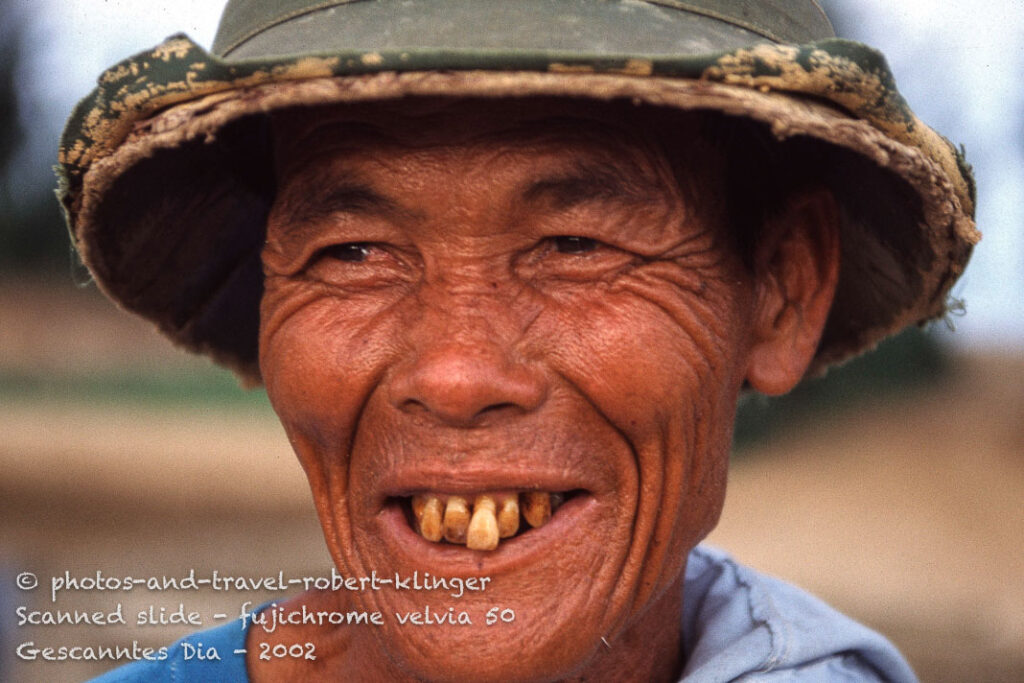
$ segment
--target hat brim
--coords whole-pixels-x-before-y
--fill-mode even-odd
[[[633,102],[682,110],[711,110],[764,122],[778,139],[805,137],[844,151],[834,171],[843,212],[841,275],[836,300],[811,371],[815,372],[869,348],[892,332],[945,314],[950,287],[962,271],[978,235],[973,222],[973,185],[962,157],[946,141],[914,118],[898,95],[878,54],[854,42],[831,40],[800,47],[761,45],[718,55],[645,59],[560,55],[376,52],[240,62],[217,60],[182,36],[107,73],[92,98],[83,102],[69,124],[62,146],[63,201],[79,252],[101,288],[127,308],[154,321],[173,340],[235,369],[249,382],[259,382],[257,336],[262,279],[259,256],[270,189],[252,168],[267,168],[259,115],[287,107],[382,101],[415,96],[475,98],[554,97]]]

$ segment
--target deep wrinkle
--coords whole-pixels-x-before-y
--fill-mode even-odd
[[[655,146],[580,113],[567,139],[563,125],[530,111],[527,123],[481,104],[434,128],[417,144],[380,142],[405,135],[406,128],[361,138],[343,125],[323,147],[345,153],[289,156],[285,123],[279,141],[280,193],[270,216],[264,260],[267,277],[260,336],[261,366],[271,400],[306,469],[333,560],[349,575],[384,568],[492,577],[492,593],[483,601],[472,595],[463,607],[477,611],[496,601],[520,613],[507,642],[481,629],[413,631],[387,626],[373,633],[338,633],[336,673],[353,667],[391,677],[500,680],[542,677],[613,677],[654,665],[659,672],[678,669],[678,661],[643,662],[641,651],[602,645],[639,639],[678,653],[679,628],[665,628],[678,614],[687,552],[713,527],[721,508],[735,402],[749,369],[748,353],[767,333],[758,311],[761,289],[727,245],[713,188],[694,203],[686,195],[715,182],[715,171],[678,183],[680,167]],[[401,509],[386,500],[411,491],[466,495],[499,490],[580,491],[548,526],[519,535],[489,552],[419,539]],[[302,242],[292,242],[294,195],[329,197],[352,179],[402,212],[312,208]],[[350,597],[361,610],[403,613],[418,606],[412,596],[383,593]],[[588,191],[581,170],[615,162],[616,171]],[[563,236],[593,239],[586,250],[560,250],[552,241]],[[506,644],[524,639],[537,644],[534,660],[524,661]],[[361,244],[361,259],[331,258],[333,245]],[[773,278],[805,286],[826,271],[812,268],[810,278]],[[310,194],[310,182],[330,186]]]

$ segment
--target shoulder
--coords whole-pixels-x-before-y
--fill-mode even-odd
[[[685,681],[727,681],[752,678],[767,681],[881,681],[912,682],[917,680],[908,664],[892,644],[879,634],[841,614],[813,596],[791,585],[742,566],[720,551],[700,546],[689,556],[684,593],[683,632],[687,663],[684,675]]]
[[[222,626],[186,636],[169,647],[160,649],[152,659],[143,659],[113,670],[95,679],[92,683],[132,683],[136,682],[175,683],[195,682],[244,683],[248,681],[244,652],[236,652],[245,649],[246,632],[236,620]]]

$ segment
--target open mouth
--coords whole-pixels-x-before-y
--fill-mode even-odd
[[[421,537],[431,542],[463,545],[470,549],[488,551],[496,549],[502,540],[522,535],[547,523],[567,501],[583,493],[580,489],[561,492],[531,491],[506,491],[482,493],[476,495],[450,494],[431,492],[398,498],[408,523]]]

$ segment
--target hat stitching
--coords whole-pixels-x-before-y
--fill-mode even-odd
[[[360,2],[365,0],[331,0],[293,11],[267,21],[248,32],[224,48],[221,56],[225,57],[255,36],[292,19],[308,14],[338,6]]]
[[[642,0],[650,4],[661,6],[708,17],[746,30],[778,43],[791,42],[781,38],[773,33],[752,23],[739,20],[734,17],[686,3],[679,0]]]
[[[834,34],[835,30],[830,18],[821,6],[818,0],[810,0],[811,4],[815,7],[821,16],[831,29]]]

